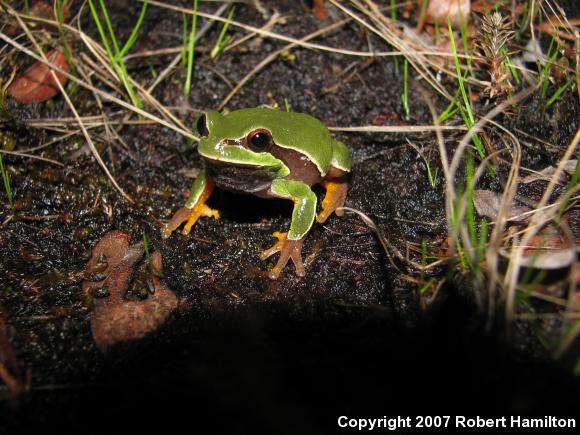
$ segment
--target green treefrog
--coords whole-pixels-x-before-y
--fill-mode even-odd
[[[183,234],[187,235],[200,216],[219,218],[219,211],[210,209],[205,203],[215,186],[231,191],[256,195],[265,198],[283,198],[294,202],[289,232],[277,232],[273,234],[278,240],[272,247],[260,253],[263,260],[279,252],[280,256],[277,263],[269,273],[269,278],[276,279],[289,260],[293,261],[297,276],[305,276],[305,270],[301,256],[303,242],[315,219],[322,224],[334,212],[340,217],[347,192],[347,175],[352,165],[350,151],[344,143],[332,139],[326,126],[314,117],[302,113],[286,112],[268,108],[248,108],[234,111],[224,115],[214,111],[205,112],[197,121],[197,129],[200,136],[198,151],[203,161],[203,166],[192,186],[186,205],[177,211],[163,229],[163,237],[168,237],[184,222]],[[310,187],[319,183],[327,190],[320,213],[316,215],[317,198]]]

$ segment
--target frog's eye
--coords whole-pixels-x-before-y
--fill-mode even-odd
[[[255,151],[262,152],[268,149],[272,143],[272,137],[269,131],[262,129],[258,129],[250,132],[247,138],[247,142],[250,148]]]
[[[198,119],[196,124],[197,130],[200,136],[204,137],[209,135],[209,131],[207,125],[207,118],[205,114],[202,114]]]

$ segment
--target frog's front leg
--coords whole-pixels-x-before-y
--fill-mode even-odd
[[[189,234],[191,228],[201,216],[219,218],[219,212],[210,208],[205,203],[213,191],[213,183],[210,178],[206,176],[205,167],[199,173],[191,188],[189,197],[184,207],[180,208],[173,216],[169,222],[163,227],[163,237],[166,238],[184,222],[186,223],[183,229],[183,235]]]
[[[314,220],[316,209],[316,197],[308,185],[298,181],[279,179],[273,181],[270,190],[274,196],[292,200],[294,205],[289,233],[274,232],[274,236],[279,240],[270,249],[266,250],[261,253],[261,259],[265,259],[280,251],[280,257],[277,263],[268,275],[272,279],[276,279],[289,260],[293,261],[298,276],[305,276],[305,271],[301,256],[301,252],[305,236],[311,228]]]

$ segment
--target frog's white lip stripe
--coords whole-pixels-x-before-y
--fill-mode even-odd
[[[250,164],[246,161],[237,159],[230,159],[212,158],[203,156],[203,158],[211,162],[214,162],[234,165],[242,167],[249,167],[259,169],[259,168],[268,169],[275,169],[278,174],[278,177],[281,178],[285,177],[290,174],[289,168],[280,160],[278,164],[274,165],[254,164]]]

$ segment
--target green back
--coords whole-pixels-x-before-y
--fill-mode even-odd
[[[216,141],[227,139],[242,139],[251,131],[258,128],[264,128],[271,132],[275,143],[281,147],[295,150],[307,156],[320,169],[321,173],[326,173],[330,165],[332,154],[332,141],[328,130],[324,124],[315,118],[306,114],[291,112],[285,112],[267,108],[251,108],[234,111],[225,115],[214,112],[207,112],[208,126],[210,133],[209,137],[200,141],[200,152],[204,155],[203,148],[211,147],[215,149]]]

